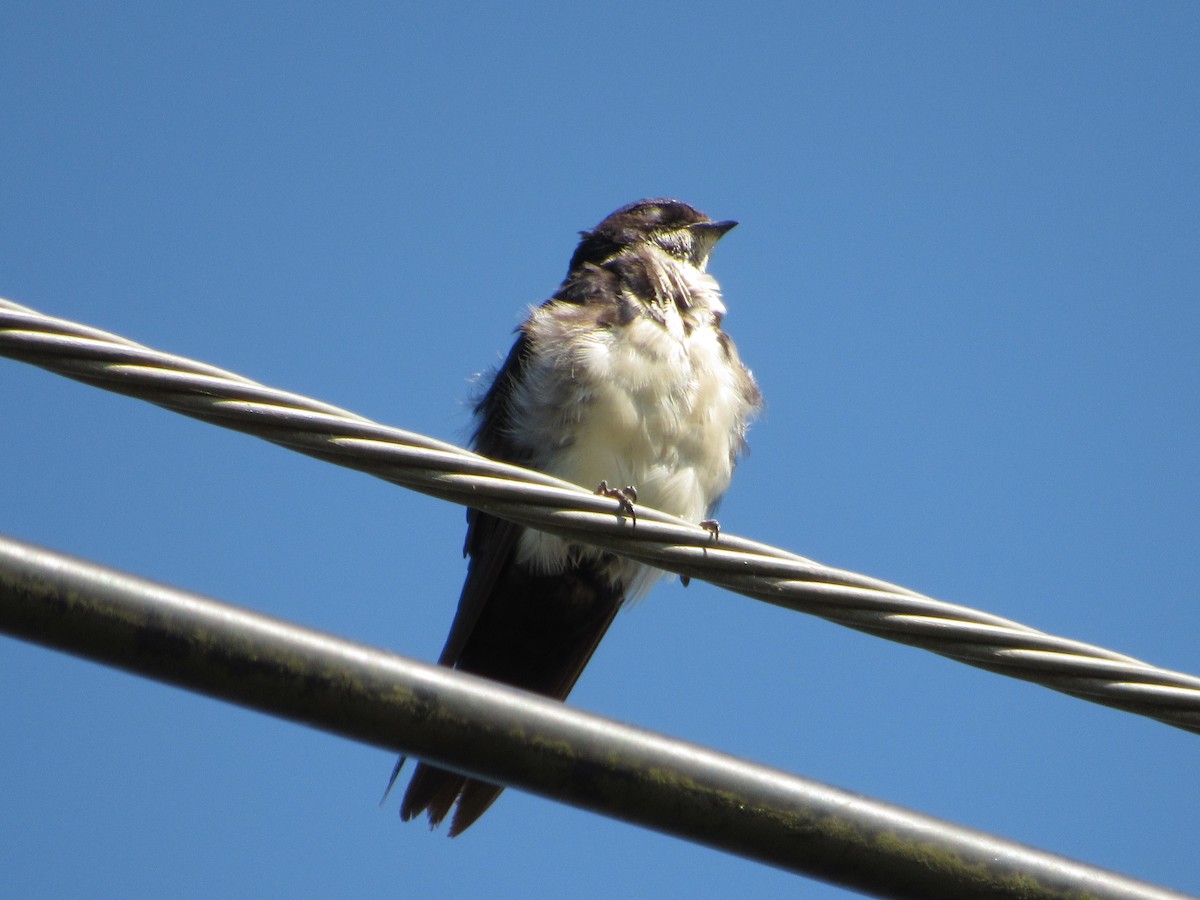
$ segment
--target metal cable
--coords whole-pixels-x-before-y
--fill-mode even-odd
[[[1088,897],[1106,900],[1183,900],[1183,894],[675,739],[589,714],[534,695],[464,673],[411,660],[0,536],[0,632],[437,764],[858,891],[896,898],[1043,900]]]
[[[361,471],[438,498],[478,508],[499,517],[585,543],[758,599],[1091,701],[1146,716],[1189,731],[1200,732],[1200,678],[1160,668],[1103,648],[1051,635],[982,611],[941,601],[865,575],[826,566],[783,550],[723,532],[718,539],[698,526],[639,505],[636,524],[618,514],[617,502],[540,473],[493,461],[432,438],[383,425],[325,403],[269,387],[197,361],[157,351],[79,323],[53,318],[0,298],[0,354],[112,391],[127,394],[211,423],[249,433],[308,455]]]

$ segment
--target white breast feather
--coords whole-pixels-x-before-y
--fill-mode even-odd
[[[535,310],[530,329],[535,348],[526,373],[527,389],[515,398],[519,406],[533,405],[557,410],[545,434],[525,434],[537,452],[536,468],[592,490],[603,480],[616,487],[635,486],[639,502],[697,523],[706,517],[730,481],[734,461],[753,402],[746,396],[740,364],[730,365],[712,312],[724,311],[714,279],[692,268],[679,266],[673,275],[685,277],[695,302],[687,313],[694,326],[689,330],[675,305],[665,307],[665,323],[644,315],[623,326],[604,328],[578,326],[566,335],[561,320],[542,309]],[[544,572],[559,571],[571,556],[600,553],[530,529],[520,537],[519,558]],[[629,600],[647,591],[662,572],[622,561],[609,575],[624,582]],[[546,412],[517,417],[520,421],[546,421]],[[574,348],[565,364],[563,347]],[[568,391],[557,389],[566,380]]]

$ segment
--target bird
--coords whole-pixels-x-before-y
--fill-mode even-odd
[[[717,281],[705,270],[715,244],[739,223],[713,220],[688,204],[674,199],[643,199],[619,208],[581,236],[560,287],[516,328],[516,341],[476,405],[472,448],[493,459],[535,469],[615,498],[636,527],[636,502],[703,524],[716,536],[720,528],[711,517],[746,446],[746,429],[763,404],[760,389],[721,325],[726,311]],[[621,607],[642,597],[664,572],[603,551],[468,509],[465,548],[469,566],[452,627],[437,663],[564,701]],[[425,812],[435,828],[453,811],[448,834],[456,837],[478,820],[502,792],[502,787],[420,761],[407,787],[399,811],[405,822]],[[393,786],[406,759],[400,757],[387,789]]]

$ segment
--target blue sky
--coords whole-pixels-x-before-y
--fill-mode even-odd
[[[1200,537],[1197,274],[1200,270],[1200,8],[1192,4],[619,4],[604,5],[124,4],[105,13],[75,4],[7,2],[0,12],[0,295],[444,439],[465,440],[471,375],[499,361],[524,310],[557,287],[578,232],[632,198],[672,195],[742,225],[721,244],[710,267],[726,290],[728,325],[769,404],[720,514],[725,529],[1183,671],[1200,672],[1195,564]],[[23,897],[402,896],[844,896],[844,892],[511,791],[470,833],[453,842],[376,805],[393,760],[386,753],[0,638],[0,869]],[[693,583],[663,585],[618,620],[571,699],[578,706],[1182,890],[1196,892],[1197,737]],[[439,653],[462,579],[463,510],[10,361],[0,360],[0,532],[429,661]]]

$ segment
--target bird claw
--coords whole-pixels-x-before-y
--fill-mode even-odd
[[[719,541],[720,529],[720,525],[718,521],[714,519],[707,519],[699,522],[699,526],[710,533],[713,542]],[[690,582],[690,576],[680,576],[682,585],[686,588]]]
[[[636,512],[633,504],[637,501],[637,492],[635,487],[629,486],[622,488],[611,488],[606,480],[602,480],[593,493],[617,500],[619,504],[618,515],[628,515],[634,527],[636,527],[637,519]]]

